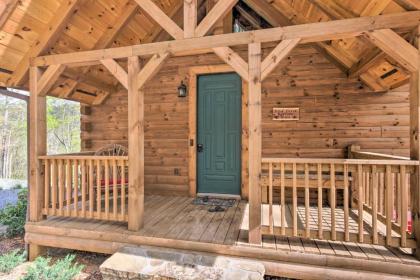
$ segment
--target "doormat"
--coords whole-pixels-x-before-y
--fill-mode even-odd
[[[231,207],[235,205],[236,199],[226,199],[218,198],[202,197],[198,197],[193,200],[192,204],[197,205],[219,206],[224,207]]]

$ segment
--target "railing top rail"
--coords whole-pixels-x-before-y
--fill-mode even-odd
[[[369,159],[394,160],[410,160],[410,158],[409,157],[405,157],[392,155],[378,153],[361,151],[353,151],[352,154],[355,159]]]
[[[343,164],[356,165],[360,164],[369,165],[396,165],[415,166],[419,165],[420,162],[415,160],[391,160],[383,159],[385,160],[367,159],[331,159],[321,158],[323,159],[317,158],[272,158],[266,157],[262,159],[262,163],[291,163],[306,164],[304,163],[311,164]]]
[[[44,156],[39,156],[38,159],[44,160],[48,159],[63,160],[128,160],[128,156],[107,156],[89,155],[48,155]]]

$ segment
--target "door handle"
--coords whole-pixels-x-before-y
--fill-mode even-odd
[[[197,144],[197,152],[203,152],[204,148],[203,144]]]

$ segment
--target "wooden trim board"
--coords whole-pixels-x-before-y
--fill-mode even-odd
[[[191,67],[189,70],[189,78],[188,85],[189,91],[188,95],[189,133],[189,147],[188,158],[189,180],[189,193],[193,198],[197,193],[197,157],[196,153],[197,129],[197,75],[235,72],[235,70],[230,66],[226,64],[221,64],[219,65],[214,65]],[[248,180],[247,176],[248,156],[248,134],[246,133],[247,129],[247,105],[248,89],[247,82],[243,81],[242,84],[242,136],[241,143],[242,141],[241,156],[241,197],[246,200],[248,196]]]
[[[66,228],[62,228],[54,226],[45,226],[34,223],[27,223],[25,239],[29,244],[51,247],[66,248],[110,254],[114,253],[119,249],[126,246],[153,246],[184,250],[197,251],[216,254],[238,257],[242,257],[267,261],[284,262],[297,264],[319,266],[325,268],[334,268],[393,274],[398,274],[400,276],[417,277],[420,273],[420,266],[405,264],[363,259],[349,258],[330,255],[323,255],[277,250],[265,248],[250,246],[215,244],[211,243],[152,237],[144,236],[134,232],[124,231],[106,232],[99,229],[93,230],[88,229]]]

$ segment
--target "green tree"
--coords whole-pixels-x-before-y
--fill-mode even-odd
[[[27,109],[26,102],[13,98],[0,95],[0,178],[26,179],[27,173]],[[68,153],[76,152],[80,151],[80,107],[79,103],[52,97],[47,97],[47,120],[48,134],[47,138],[49,154]]]

